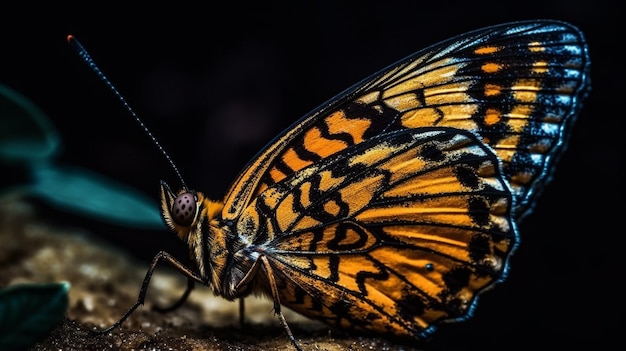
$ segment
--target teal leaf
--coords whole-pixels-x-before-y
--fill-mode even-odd
[[[164,229],[157,202],[131,187],[107,178],[102,175],[77,167],[64,167],[43,163],[33,165],[32,171],[33,177],[33,183],[26,188],[27,192],[49,203],[57,208],[109,223],[131,227],[147,229]]]
[[[60,149],[60,140],[57,132],[45,113],[29,100],[17,92],[5,86],[0,83],[0,161],[11,162],[26,162],[37,161],[50,158]]]
[[[19,284],[0,289],[0,350],[20,350],[27,349],[44,337],[63,319],[68,308],[69,300],[68,294],[70,285],[67,281],[59,283],[35,284]]]
[[[0,160],[19,167],[4,171],[20,176],[23,168],[28,169],[30,177],[18,182],[19,187],[9,182],[10,190],[23,191],[44,201],[59,209],[109,223],[136,228],[151,229],[163,229],[163,224],[158,209],[158,204],[135,189],[109,179],[101,175],[78,168],[72,168],[55,165],[52,158],[60,149],[61,142],[55,129],[45,114],[25,97],[13,90],[0,84]]]

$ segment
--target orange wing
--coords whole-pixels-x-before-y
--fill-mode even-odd
[[[514,213],[519,217],[531,208],[535,198],[552,173],[555,161],[564,148],[568,129],[575,118],[588,87],[589,58],[582,33],[576,27],[554,20],[511,23],[478,30],[443,42],[416,53],[386,68],[331,99],[288,128],[255,157],[240,174],[226,195],[223,218],[234,221],[253,198],[270,185],[281,181],[294,172],[383,132],[432,126],[446,126],[474,132],[487,144],[491,146],[503,163],[505,177],[513,189],[516,198]]]
[[[471,133],[448,128],[423,128],[396,131],[376,136],[298,171],[283,181],[269,186],[250,203],[237,222],[237,231],[255,237],[254,250],[268,257],[279,285],[281,303],[306,315],[345,329],[360,329],[405,336],[422,337],[431,332],[433,323],[443,320],[463,318],[472,308],[478,293],[503,278],[507,269],[507,261],[517,242],[515,225],[511,219],[512,198],[510,189],[501,174],[499,161],[493,152]]]
[[[427,48],[373,75],[324,104],[283,132],[248,164],[226,194],[219,226],[233,228],[253,259],[262,253],[271,266],[283,305],[336,326],[421,338],[430,334],[439,322],[468,318],[480,292],[506,277],[508,260],[518,241],[516,221],[531,209],[537,194],[550,177],[556,159],[564,148],[568,128],[574,120],[588,87],[588,53],[581,33],[569,24],[552,21],[511,23],[478,30]],[[256,277],[255,291],[269,292],[262,274]]]

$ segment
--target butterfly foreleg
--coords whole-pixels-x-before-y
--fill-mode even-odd
[[[121,325],[139,306],[144,304],[146,293],[153,273],[160,261],[165,261],[181,273],[187,277],[189,282],[187,290],[181,299],[176,305],[182,304],[190,292],[194,282],[205,284],[205,282],[200,275],[185,266],[173,257],[168,252],[160,251],[153,259],[144,279],[136,302],[124,313],[120,319],[108,328],[100,330],[94,330],[93,332],[97,334],[102,334],[107,333]]]
[[[188,278],[187,282],[188,282],[187,288],[183,294],[177,302],[171,306],[163,308],[158,306],[154,306],[153,309],[158,312],[161,313],[165,313],[170,312],[178,308],[184,304],[188,298],[191,292],[194,288],[194,284],[195,282],[192,278]]]

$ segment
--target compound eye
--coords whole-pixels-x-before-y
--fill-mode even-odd
[[[195,198],[192,194],[188,193],[183,193],[176,198],[172,206],[171,213],[174,222],[182,226],[187,226],[191,225],[194,219],[196,211],[196,205]]]

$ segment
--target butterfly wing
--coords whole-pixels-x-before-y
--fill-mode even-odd
[[[482,29],[448,40],[416,53],[388,67],[359,83],[322,105],[287,129],[258,154],[243,170],[226,195],[223,219],[235,220],[251,200],[269,186],[307,166],[386,131],[438,126],[445,126],[474,132],[487,144],[491,146],[503,163],[504,175],[515,193],[514,213],[519,217],[531,209],[535,198],[552,173],[555,161],[565,146],[566,131],[574,120],[588,87],[589,62],[586,44],[580,31],[567,23],[552,21],[531,21],[505,24]]]
[[[268,258],[277,281],[281,303],[312,318],[317,318],[338,327],[420,338],[430,333],[437,321],[463,318],[471,311],[478,293],[504,278],[508,259],[517,242],[516,228],[511,219],[512,197],[510,189],[501,172],[501,166],[495,154],[471,133],[454,129],[425,127],[392,131],[378,135],[300,170],[261,192],[244,211],[237,222],[237,231],[247,232],[257,239],[252,245]]]
[[[274,139],[242,171],[225,196],[221,220],[268,260],[277,283],[281,302],[299,312],[341,327],[418,337],[427,336],[439,322],[469,317],[479,293],[505,277],[508,258],[517,244],[516,220],[529,211],[541,187],[550,178],[555,160],[565,147],[565,135],[578,111],[588,85],[588,57],[583,35],[573,26],[555,20],[511,23],[474,31],[422,50],[366,79],[311,112]],[[256,290],[269,291],[261,273]]]

